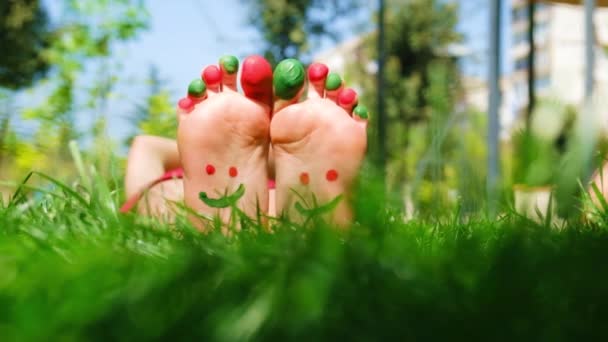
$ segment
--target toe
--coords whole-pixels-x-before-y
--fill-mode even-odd
[[[337,104],[344,109],[347,113],[351,114],[353,109],[356,105],[358,100],[357,93],[351,88],[345,88],[340,91],[338,95]]]
[[[325,83],[328,73],[329,69],[325,64],[321,63],[314,63],[308,67],[308,73],[309,83],[308,94],[308,98],[323,98],[325,94]]]
[[[200,79],[195,79],[188,85],[187,97],[182,98],[178,102],[177,108],[177,112],[178,120],[184,119],[182,118],[191,112],[197,104],[204,100],[206,96],[206,85],[204,81]]]
[[[213,65],[208,65],[203,71],[201,76],[205,83],[207,87],[208,96],[212,96],[220,91],[220,89],[222,78],[222,74],[220,70],[217,66]]]
[[[195,104],[194,100],[189,97],[184,97],[178,101],[178,110],[185,111],[183,112],[188,112],[192,110]]]
[[[353,112],[353,117],[354,119],[365,127],[366,127],[369,119],[369,115],[367,107],[363,105],[359,104],[357,104],[354,109]]]
[[[277,65],[274,71],[273,78],[274,94],[276,98],[274,109],[276,112],[288,105],[297,102],[301,94],[305,80],[305,70],[301,62],[295,59],[285,59]]]
[[[243,62],[241,77],[241,85],[246,97],[263,103],[269,106],[272,106],[273,95],[272,86],[272,69],[270,63],[264,58],[258,55],[254,55],[246,58]]]
[[[342,89],[343,83],[341,77],[336,73],[328,73],[325,83],[325,97],[333,101],[337,101],[338,95]]]
[[[239,65],[238,59],[234,56],[230,55],[225,56],[221,57],[219,62],[221,70],[222,76],[222,89],[229,89],[237,92],[237,77]]]
[[[188,98],[191,99],[194,104],[195,104],[201,101],[205,98],[206,94],[207,87],[205,82],[201,79],[195,79],[189,84],[188,89]]]
[[[188,97],[184,97],[178,101],[177,110],[177,114],[179,122],[180,121],[188,114],[192,111],[195,105],[195,101]]]

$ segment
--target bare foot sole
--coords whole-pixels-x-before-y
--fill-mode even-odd
[[[184,169],[184,196],[185,204],[199,215],[191,215],[191,220],[199,229],[204,230],[207,226],[201,217],[213,217],[218,215],[224,223],[229,223],[232,216],[232,209],[228,202],[232,202],[249,217],[255,217],[258,212],[268,213],[268,179],[267,166],[269,142],[269,130],[272,101],[272,71],[268,62],[260,56],[251,56],[244,60],[241,75],[241,85],[245,94],[237,93],[238,60],[232,56],[221,58],[219,66],[209,66],[203,70],[202,78],[197,78],[190,84],[187,97],[179,101],[178,115],[179,119],[178,144],[181,162]]]
[[[270,133],[275,162],[276,186],[276,209],[278,214],[287,214],[293,219],[302,218],[315,207],[323,206],[336,207],[327,214],[336,224],[345,225],[352,221],[352,210],[348,203],[351,188],[365,155],[367,142],[366,130],[368,114],[365,107],[357,105],[357,95],[354,90],[343,87],[343,82],[337,74],[329,73],[325,65],[317,63],[310,66],[308,72],[309,87],[306,101],[295,103],[304,82],[304,67],[296,60],[284,60],[275,68],[274,79],[275,96],[278,90],[285,89],[278,94],[283,100],[276,105],[270,128]]]

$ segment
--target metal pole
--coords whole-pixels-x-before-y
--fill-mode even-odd
[[[385,54],[385,49],[384,45],[385,37],[385,0],[379,0],[378,21],[378,40],[377,45],[378,52],[377,87],[377,113],[378,119],[377,123],[378,145],[378,162],[381,172],[385,173],[386,157],[386,118],[384,98],[384,76]]]
[[[585,100],[589,101],[593,93],[594,83],[593,74],[594,76],[594,66],[595,62],[594,53],[594,35],[593,14],[595,6],[595,0],[585,0],[584,4],[585,6],[585,60],[586,64],[585,77]]]
[[[528,0],[528,38],[529,48],[530,48],[528,56],[528,101],[529,101],[526,114],[526,127],[529,128],[535,104],[535,42],[534,36],[535,28],[535,0]]]
[[[498,194],[497,195],[500,173],[499,158],[499,110],[501,99],[499,84],[500,74],[501,38],[501,0],[492,0],[490,11],[490,40],[489,48],[490,52],[489,73],[489,86],[490,90],[489,99],[489,113],[487,142],[488,148],[487,154],[488,170],[487,181],[488,211],[490,215],[494,214],[496,210]]]

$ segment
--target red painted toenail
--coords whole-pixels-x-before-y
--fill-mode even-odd
[[[241,85],[245,94],[247,97],[261,101],[267,104],[271,104],[273,97],[272,68],[269,62],[262,56],[255,55],[246,58],[243,63],[241,77]]]
[[[221,81],[222,75],[221,71],[220,70],[217,66],[211,65],[205,68],[202,74],[203,79],[207,85],[219,83]]]
[[[329,181],[333,181],[337,180],[338,176],[338,174],[336,170],[332,169],[326,173],[326,179]]]
[[[207,174],[209,175],[213,175],[214,174],[216,170],[214,166],[209,164],[208,164],[205,169]]]
[[[306,185],[308,185],[310,180],[309,175],[308,173],[304,172],[300,174],[300,180],[301,184]]]
[[[238,175],[238,171],[237,171],[236,167],[230,167],[229,169],[229,173],[230,177],[236,177]]]
[[[352,104],[356,100],[357,94],[353,89],[349,88],[345,88],[339,93],[338,98],[338,103],[341,105],[348,105]]]
[[[183,110],[189,110],[193,107],[194,103],[194,102],[191,98],[187,97],[180,99],[178,103],[179,108]]]
[[[325,79],[329,71],[328,67],[325,64],[321,63],[314,63],[308,67],[308,75],[309,79],[313,82],[316,82],[321,81]]]

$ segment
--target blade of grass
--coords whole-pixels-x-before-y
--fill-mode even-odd
[[[74,198],[84,206],[86,207],[90,207],[90,203],[87,202],[87,200],[75,191],[71,189],[71,188],[60,181],[54,178],[43,173],[36,171],[32,172],[42,178],[47,180],[58,187],[62,190],[70,195]]]
[[[92,187],[92,182],[90,177],[85,171],[84,162],[83,164],[82,156],[78,144],[75,140],[69,141],[69,149],[79,175],[82,182],[90,191]]]

